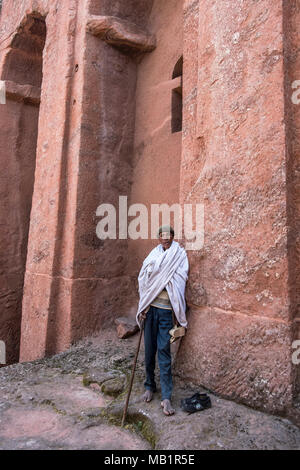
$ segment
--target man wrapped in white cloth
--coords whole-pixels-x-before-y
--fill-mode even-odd
[[[172,415],[175,411],[171,404],[172,384],[170,338],[169,332],[173,326],[173,312],[178,323],[183,327],[187,327],[186,313],[185,290],[189,266],[186,251],[174,239],[174,229],[168,225],[159,228],[159,236],[160,244],[150,252],[144,261],[138,278],[140,299],[137,314],[137,322],[140,326],[144,320],[145,364],[146,374],[144,401],[150,402],[156,389],[155,376],[155,357],[157,352],[160,371],[160,381],[162,396],[161,406],[165,415]]]

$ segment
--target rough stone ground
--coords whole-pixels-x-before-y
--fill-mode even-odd
[[[202,389],[180,384],[175,377],[174,403],[177,413],[171,417],[165,417],[161,412],[159,391],[149,405],[140,400],[143,389],[143,347],[140,353],[126,426],[122,430],[120,422],[138,335],[124,340],[118,339],[115,331],[106,330],[102,335],[82,341],[65,352],[46,359],[5,367],[0,370],[0,449],[104,449],[108,450],[127,449],[177,449],[300,449],[300,429],[286,419],[265,414],[227,400],[222,399],[210,393],[213,408],[189,415],[179,409],[180,399]]]

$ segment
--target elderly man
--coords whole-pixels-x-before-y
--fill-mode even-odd
[[[141,327],[141,322],[145,320],[144,332],[146,379],[144,384],[145,390],[143,397],[144,401],[150,402],[156,389],[155,376],[155,357],[157,352],[160,371],[160,381],[162,396],[161,406],[165,415],[172,415],[175,411],[171,404],[172,384],[170,341],[169,331],[173,326],[173,314],[180,326],[187,327],[186,314],[185,291],[189,265],[185,250],[174,239],[174,229],[169,226],[162,226],[158,233],[160,242],[158,246],[151,251],[144,261],[138,278],[140,299],[137,315],[137,322]]]

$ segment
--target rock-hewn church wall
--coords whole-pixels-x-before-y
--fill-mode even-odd
[[[1,302],[0,332],[13,352],[9,361],[17,360],[22,307],[21,360],[26,361],[64,350],[74,341],[112,324],[115,317],[134,314],[136,306],[136,275],[143,259],[155,242],[150,240],[101,240],[96,236],[97,208],[102,202],[118,206],[119,196],[127,196],[129,204],[204,204],[204,248],[189,252],[190,273],[187,291],[189,328],[178,353],[175,370],[181,379],[202,385],[223,395],[271,412],[284,413],[291,408],[299,386],[299,371],[292,363],[292,340],[299,338],[299,209],[297,161],[299,108],[290,100],[291,83],[297,79],[299,56],[298,11],[294,2],[275,2],[270,0],[237,2],[233,10],[231,0],[221,2],[169,0],[76,1],[20,0],[17,10],[13,0],[5,0],[1,15],[1,36],[0,73],[7,86],[7,105],[0,107],[2,177],[1,248]],[[183,121],[178,113],[183,102]],[[38,41],[42,27],[44,43]],[[183,69],[179,71],[183,54]]]
[[[129,195],[131,178],[134,135],[136,78],[138,54],[153,49],[153,37],[144,30],[151,7],[151,1],[119,2],[94,1],[80,2],[69,0],[54,2],[43,0],[20,2],[18,11],[13,10],[12,1],[7,0],[2,13],[2,33],[7,39],[1,57],[2,64],[10,47],[10,38],[28,15],[38,15],[44,19],[47,32],[42,64],[43,74],[41,89],[35,175],[27,253],[26,271],[22,303],[21,361],[28,360],[63,350],[73,341],[112,323],[115,317],[127,313],[130,300],[131,285],[127,270],[127,240],[98,240],[96,233],[97,219],[96,210],[101,203],[117,204],[119,194]],[[117,36],[121,34],[121,44],[111,44],[98,35],[103,19],[112,15],[117,19]],[[15,72],[22,76],[22,82],[30,82],[30,76],[25,76],[31,65],[27,59],[23,64],[18,61],[14,64]]]
[[[1,166],[1,213],[0,254],[1,278],[0,285],[1,292],[0,299],[0,338],[6,341],[6,361],[9,363],[18,361],[19,354],[24,275],[26,262],[29,226],[34,179],[38,128],[39,108],[42,74],[42,55],[45,42],[46,29],[44,20],[37,15],[33,16],[27,14],[10,41],[3,63],[1,79],[5,84],[6,92],[6,104],[2,104],[0,116],[1,122],[0,130]]]
[[[282,2],[267,1],[241,3],[232,10],[232,2],[186,2],[184,17],[185,45],[184,115],[183,148],[181,171],[181,202],[203,202],[205,211],[205,240],[203,250],[189,253],[191,268],[187,295],[191,308],[189,319],[190,327],[178,357],[177,371],[182,378],[200,383],[221,394],[269,411],[283,412],[291,406],[293,395],[291,344],[293,330],[289,295],[298,287],[289,277],[288,252],[291,247],[288,242],[287,195],[286,189],[287,171],[284,81],[284,42]],[[194,41],[191,48],[188,38],[197,38],[197,46]]]
[[[172,93],[181,77],[172,79],[174,68],[182,55],[183,27],[183,1],[173,0],[166,2],[155,0],[153,6],[147,28],[156,36],[157,44],[156,49],[150,54],[145,55],[138,65],[136,100],[136,112],[132,181],[129,204],[144,204],[148,211],[148,240],[129,240],[128,271],[136,282],[137,275],[146,254],[157,244],[157,240],[151,238],[151,204],[167,204],[171,206],[179,203],[181,149],[182,131],[172,132]],[[136,311],[137,303],[134,295],[132,307],[132,312]]]

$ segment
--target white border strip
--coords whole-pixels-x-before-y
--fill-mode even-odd
[[[0,341],[0,363],[1,365],[5,365],[6,363],[6,349],[4,341]]]
[[[0,80],[0,104],[6,104],[6,85],[5,81]]]

